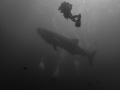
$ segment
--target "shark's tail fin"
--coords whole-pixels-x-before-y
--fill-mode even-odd
[[[90,64],[91,66],[92,64],[92,62],[95,55],[97,51],[98,50],[93,51],[95,52],[89,53],[88,57]]]

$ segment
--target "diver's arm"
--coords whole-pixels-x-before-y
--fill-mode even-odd
[[[78,21],[74,18],[76,18],[79,16],[73,17],[75,16],[70,16],[70,18],[73,22],[77,22]]]
[[[70,19],[74,22],[76,22],[76,19],[72,16],[70,14]]]
[[[76,22],[76,21],[75,17],[71,14],[69,14],[69,16],[72,21]]]
[[[77,15],[74,15],[74,16],[71,14],[69,15],[71,20],[75,22],[79,22],[74,18],[81,18],[81,14]]]

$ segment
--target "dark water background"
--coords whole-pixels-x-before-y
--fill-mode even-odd
[[[82,89],[93,90],[101,90],[105,89],[110,90],[120,90],[120,1],[118,0],[67,0],[73,5],[72,14],[75,15],[81,13],[82,17],[80,22],[82,23],[80,28],[75,27],[75,23],[70,20],[66,20],[58,10],[58,8],[63,0],[0,0],[0,82],[1,82],[0,86],[1,90],[10,89],[22,90],[31,89],[42,89],[40,90],[49,89],[56,89],[54,90],[66,88],[75,90],[79,89],[84,90]],[[37,34],[36,29],[39,27],[44,28],[58,33],[71,39],[73,38],[77,38],[80,40],[79,45],[84,48],[92,51],[96,49],[98,50],[94,58],[92,67],[90,66],[88,60],[78,55],[72,56],[67,52],[62,49],[58,48],[57,55],[52,46],[48,44]],[[56,68],[56,64],[58,59],[62,61],[61,62],[59,68],[59,75],[54,79],[53,74]],[[40,66],[41,58],[44,58],[44,71],[41,71]],[[74,60],[77,60],[77,69],[75,69],[75,64]]]

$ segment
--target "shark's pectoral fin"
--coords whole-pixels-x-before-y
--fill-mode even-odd
[[[57,49],[55,45],[53,45],[54,50],[57,51]]]
[[[92,64],[92,62],[95,55],[97,51],[96,49],[95,51],[94,51],[91,53],[89,53],[88,58],[91,66]]]

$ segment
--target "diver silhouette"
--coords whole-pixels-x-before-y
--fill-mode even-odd
[[[63,12],[63,17],[64,15],[65,19],[69,19],[68,18],[72,20],[74,23],[75,21],[75,26],[78,27],[82,26],[81,25],[81,14],[75,15],[74,16],[71,14],[72,6],[71,4],[65,1],[64,2],[63,1],[58,9],[58,11],[59,9],[62,14]],[[77,17],[77,21],[76,19]]]

